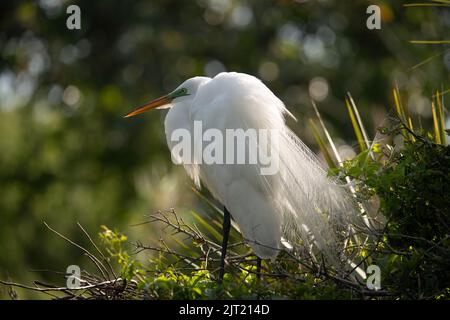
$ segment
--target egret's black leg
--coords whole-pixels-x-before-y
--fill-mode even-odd
[[[223,237],[221,255],[220,270],[218,282],[221,283],[223,279],[225,271],[225,259],[226,255],[229,236],[231,223],[231,216],[228,210],[224,206],[224,210],[223,231]]]
[[[262,262],[261,258],[257,257],[257,266],[256,270],[257,274],[257,279],[260,279],[261,277],[261,262]]]

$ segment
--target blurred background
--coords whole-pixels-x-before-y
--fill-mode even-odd
[[[314,116],[310,101],[311,96],[316,102],[344,158],[354,155],[356,140],[345,109],[344,96],[347,91],[351,93],[372,138],[385,121],[392,104],[392,87],[397,84],[414,119],[422,119],[425,125],[431,116],[430,98],[434,91],[449,89],[450,54],[449,45],[412,44],[410,40],[448,40],[450,27],[450,8],[404,7],[405,1],[348,1],[326,0],[302,1],[237,0],[83,1],[48,0],[22,1],[2,0],[0,4],[0,279],[29,283],[34,279],[45,279],[51,275],[31,271],[42,269],[64,271],[69,264],[83,265],[86,260],[78,249],[71,247],[44,227],[43,221],[77,242],[88,244],[75,223],[80,222],[95,239],[101,224],[118,229],[144,242],[159,238],[159,231],[146,226],[136,227],[130,226],[144,220],[144,215],[160,209],[174,208],[188,219],[191,209],[207,215],[207,209],[191,189],[192,185],[182,168],[172,165],[165,141],[163,125],[165,111],[156,111],[131,119],[123,119],[123,115],[132,108],[170,91],[187,78],[198,75],[212,76],[223,71],[238,71],[258,76],[300,120],[289,124],[308,145],[317,150],[307,119]],[[366,9],[371,3],[381,6],[382,30],[368,30]],[[81,8],[81,30],[68,30],[66,7],[75,3]],[[7,288],[0,287],[0,298],[7,298]],[[30,297],[31,293],[24,292],[21,297]]]

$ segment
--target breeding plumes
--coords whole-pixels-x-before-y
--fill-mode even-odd
[[[282,102],[259,79],[247,74],[231,72],[219,74],[213,78],[199,77],[188,79],[172,92],[130,112],[126,117],[134,116],[152,108],[170,108],[165,119],[165,135],[175,163],[182,163],[198,187],[202,184],[207,187],[213,196],[224,205],[224,240],[222,254],[224,260],[228,238],[230,213],[242,232],[244,238],[260,259],[275,258],[284,245],[304,248],[314,257],[338,266],[343,260],[340,244],[347,234],[349,224],[359,220],[359,214],[353,198],[346,187],[329,178],[321,163],[313,153],[286,125],[285,117],[293,117]],[[193,153],[179,153],[182,132],[192,133],[190,140]],[[235,145],[230,151],[227,138],[239,139],[243,134],[244,148]],[[213,157],[216,161],[205,161],[203,151]],[[246,157],[246,163],[237,161],[243,151]],[[195,135],[199,124],[204,135]],[[206,152],[208,146],[215,151]]]

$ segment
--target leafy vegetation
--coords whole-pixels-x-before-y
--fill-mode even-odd
[[[245,299],[268,298],[272,299],[281,298],[306,299],[317,298],[331,299],[347,296],[344,291],[340,292],[334,283],[323,284],[321,280],[308,273],[300,273],[298,264],[290,260],[285,256],[280,258],[276,265],[283,268],[283,273],[264,275],[264,280],[258,279],[254,263],[256,258],[249,255],[233,261],[237,257],[231,257],[228,272],[224,278],[222,285],[217,284],[216,276],[217,264],[214,259],[200,259],[200,264],[192,268],[192,263],[187,263],[191,268],[181,268],[177,259],[182,255],[172,251],[164,251],[165,255],[160,255],[149,260],[145,266],[139,261],[126,254],[124,259],[124,248],[127,244],[125,235],[112,231],[105,227],[100,235],[106,247],[115,249],[109,251],[111,257],[118,262],[121,268],[121,274],[127,281],[136,281],[137,287],[135,297],[150,299],[234,299],[238,298]],[[270,263],[265,266],[272,268],[274,264]],[[195,260],[195,256],[183,258]],[[147,247],[139,246],[145,249],[151,249]]]
[[[398,150],[391,149],[379,150],[375,153],[384,160],[374,160],[367,156],[367,152],[362,153],[354,159],[345,163],[342,172],[358,181],[361,193],[370,196],[376,195],[379,199],[379,210],[388,219],[385,229],[381,236],[379,250],[374,251],[373,262],[383,267],[385,285],[402,298],[449,298],[450,279],[448,271],[450,266],[449,256],[450,252],[450,193],[446,189],[450,176],[450,148],[436,143],[428,139],[432,135],[419,135],[408,131],[403,147]],[[407,132],[400,126],[395,131]]]
[[[402,137],[400,145],[375,143],[370,151],[366,149],[353,159],[345,162],[341,168],[332,170],[334,174],[342,174],[350,178],[356,183],[359,196],[367,199],[376,197],[379,202],[379,210],[387,221],[376,248],[368,248],[372,255],[373,262],[381,266],[384,271],[384,280],[386,288],[402,298],[449,298],[450,279],[448,271],[450,266],[450,193],[447,189],[447,185],[450,180],[450,148],[446,143],[447,138],[443,120],[444,108],[439,91],[435,96],[436,100],[431,105],[433,112],[433,132],[428,132],[421,128],[415,129],[406,109],[402,106],[398,90],[393,89],[396,114],[391,128],[380,128],[380,132],[388,137]]]

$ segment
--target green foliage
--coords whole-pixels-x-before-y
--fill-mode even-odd
[[[392,266],[396,269],[390,275],[393,282],[409,297],[429,297],[440,294],[450,287],[450,214],[450,192],[446,189],[450,178],[450,147],[418,141],[414,143],[407,142],[404,149],[396,155],[391,164],[384,172],[383,177],[377,187],[377,192],[381,200],[381,210],[389,220],[386,233],[387,237],[386,241],[397,251],[406,253]],[[392,182],[389,186],[386,182]],[[402,266],[397,265],[401,262]]]
[[[109,255],[109,257],[116,261],[121,267],[121,278],[127,280],[131,280],[139,276],[144,273],[142,267],[142,265],[140,261],[132,258],[124,246],[127,241],[127,237],[117,231],[113,231],[109,229],[105,226],[101,226],[102,230],[99,234],[99,236],[106,251]]]
[[[437,144],[412,132],[405,133],[405,128],[398,128],[396,132],[408,135],[414,134],[414,139],[405,139],[403,147],[384,147],[383,153],[377,145],[373,152],[378,155],[374,161],[365,150],[353,159],[345,162],[341,172],[357,181],[359,194],[368,197],[377,195],[380,205],[379,210],[387,219],[386,228],[380,236],[379,248],[373,251],[373,261],[383,267],[384,285],[401,297],[410,298],[449,298],[448,292],[450,287],[450,218],[450,192],[446,189],[450,178],[450,147]]]
[[[166,254],[159,254],[149,259],[144,263],[128,252],[126,236],[117,231],[113,231],[103,226],[100,237],[110,259],[118,264],[120,271],[120,277],[137,284],[136,290],[133,294],[133,298],[154,299],[345,299],[351,297],[351,293],[338,286],[333,282],[314,275],[306,270],[299,270],[298,262],[289,260],[283,253],[276,262],[270,263],[270,270],[284,269],[279,275],[269,274],[263,275],[262,279],[258,279],[255,273],[254,257],[243,258],[239,263],[229,266],[223,280],[222,284],[217,284],[217,267],[210,261],[204,261],[196,268],[181,268]]]
[[[384,170],[379,180],[374,182],[378,194],[382,200],[381,209],[389,220],[391,232],[424,238],[432,241],[441,242],[448,238],[450,231],[450,194],[446,189],[450,179],[450,147],[424,142],[419,140],[413,143],[407,141],[404,148],[394,156],[389,165]],[[424,244],[423,242],[412,239],[407,242],[415,246]],[[394,244],[402,245],[404,239],[398,240],[390,239]]]

